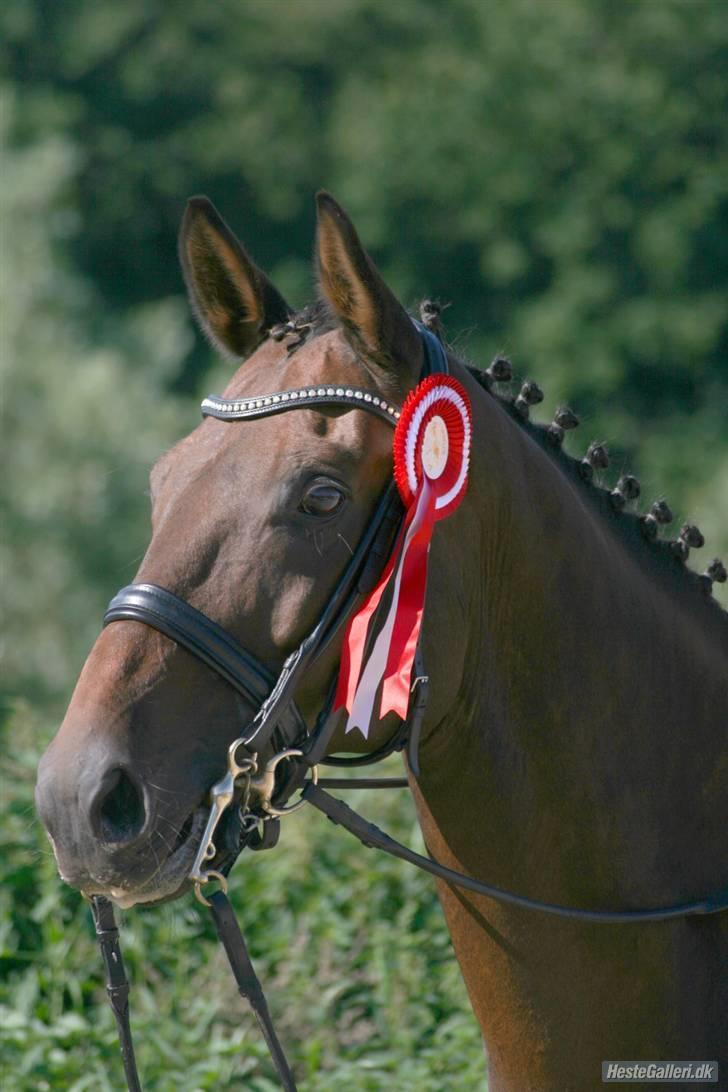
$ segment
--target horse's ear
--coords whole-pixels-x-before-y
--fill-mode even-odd
[[[287,319],[290,313],[288,306],[264,273],[257,267],[207,197],[199,196],[189,199],[182,223],[179,238],[180,260],[192,307],[201,327],[216,347],[224,353],[239,358],[248,355],[261,341],[268,328]]]
[[[380,365],[398,372],[408,387],[419,373],[422,351],[419,335],[407,313],[383,280],[362,245],[350,218],[329,193],[322,191],[317,194],[318,223],[317,242],[317,258],[321,289],[352,340]]]

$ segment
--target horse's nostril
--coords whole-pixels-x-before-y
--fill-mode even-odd
[[[123,769],[118,768],[112,771],[107,777],[104,788],[97,798],[92,813],[94,824],[100,837],[107,843],[129,843],[137,837],[144,826],[145,818],[145,809],[143,797],[140,790]]]

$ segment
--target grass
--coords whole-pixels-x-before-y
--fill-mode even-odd
[[[243,855],[232,875],[231,894],[281,1038],[303,1092],[482,1092],[487,1088],[484,1055],[431,879],[399,862],[369,851],[311,809],[286,818],[280,845],[273,852]],[[5,873],[0,895],[0,1072],[11,1074],[14,1092],[113,1091],[124,1086],[114,1021],[105,999],[100,960],[86,903],[58,879],[50,849],[33,810],[32,796],[37,758],[52,729],[26,706],[15,706],[6,718],[3,730],[3,794],[0,847]],[[132,1017],[139,1065],[145,1089],[157,1092],[244,1089],[254,1092],[273,1092],[279,1088],[254,1019],[238,996],[208,916],[191,896],[159,908],[135,909],[122,915],[122,944],[132,987]],[[357,795],[362,811],[396,836],[422,847],[410,798],[405,790],[383,795],[368,791]],[[388,772],[399,770],[394,758]]]

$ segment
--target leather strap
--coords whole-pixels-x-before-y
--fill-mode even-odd
[[[244,938],[230,903],[224,892],[217,891],[209,897],[210,909],[218,936],[223,946],[241,996],[250,1003],[268,1047],[283,1089],[287,1092],[297,1092],[295,1081],[276,1033],[262,988],[251,961]]]
[[[250,1003],[267,1044],[283,1089],[287,1092],[297,1092],[296,1084],[275,1030],[261,985],[253,967],[243,936],[227,896],[221,891],[216,891],[209,899],[211,912],[219,939],[223,945],[241,996]],[[116,1019],[120,1047],[128,1092],[142,1092],[134,1053],[129,1014],[129,983],[126,976],[112,903],[103,896],[91,896],[91,906],[95,928],[107,974],[107,995]]]
[[[515,894],[448,868],[431,858],[419,854],[393,839],[375,825],[369,822],[352,810],[345,802],[331,796],[317,785],[308,781],[302,793],[303,798],[337,825],[341,825],[368,847],[375,848],[405,861],[447,882],[504,903],[573,920],[595,923],[615,924],[622,923],[629,924],[662,921],[691,916],[716,914],[728,909],[728,888],[703,899],[666,907],[621,911],[580,909],[544,902]]]
[[[125,972],[113,906],[109,900],[103,896],[92,896],[90,900],[95,929],[106,970],[107,981],[106,986],[108,998],[116,1020],[121,1054],[129,1092],[142,1092],[135,1059],[130,1023],[129,1008],[129,983]]]
[[[140,621],[160,631],[190,652],[218,674],[246,699],[256,710],[254,727],[264,711],[269,711],[271,700],[279,684],[265,666],[239,645],[237,641],[219,625],[168,590],[153,584],[133,584],[122,589],[112,600],[104,617],[104,625],[121,620]],[[290,701],[275,708],[275,717],[271,718],[261,746],[267,741],[278,727],[287,746],[302,740],[307,736],[306,725],[295,703]],[[284,665],[282,677],[287,677],[291,658]]]
[[[243,649],[229,633],[211,619],[171,592],[155,584],[142,583],[129,585],[121,589],[111,601],[103,619],[104,626],[116,620],[135,620],[151,626],[179,644],[215,671],[257,708],[262,704],[273,688],[275,678],[267,668]]]
[[[237,420],[254,419],[272,415],[296,408],[312,408],[338,405],[347,408],[364,408],[391,424],[395,425],[400,415],[399,409],[380,396],[379,392],[349,387],[322,386],[317,388],[300,388],[241,399],[225,399],[216,395],[208,395],[201,404],[203,416],[226,420]]]
[[[420,335],[425,357],[422,373],[423,377],[436,373],[451,374],[447,354],[443,345],[439,338],[417,320],[412,320]]]
[[[351,778],[319,777],[318,785],[328,789],[346,790],[351,789],[376,789],[409,788],[408,778],[404,777],[371,778],[361,777]]]

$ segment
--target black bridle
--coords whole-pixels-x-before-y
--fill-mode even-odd
[[[337,721],[331,714],[333,686],[310,734],[295,702],[296,692],[304,675],[332,643],[380,577],[398,535],[405,512],[393,480],[384,490],[372,517],[315,627],[286,659],[277,678],[254,655],[242,647],[225,629],[170,591],[154,584],[132,584],[120,590],[110,603],[104,617],[104,626],[119,620],[136,620],[159,630],[213,669],[258,711],[237,743],[236,752],[257,756],[275,746],[300,750],[298,777],[289,772],[281,789],[288,795],[301,785],[307,769],[324,761]],[[272,416],[296,409],[339,406],[362,409],[396,427],[400,409],[374,391],[338,384],[326,384],[237,399],[208,396],[202,401],[202,415],[225,421],[237,421]],[[410,740],[410,756],[414,769],[418,769],[416,744],[426,697],[427,682],[418,648],[415,683],[406,730],[399,730],[381,751],[361,757],[365,763],[376,761]],[[423,349],[422,379],[431,374],[449,372],[448,358],[439,340],[420,323],[416,323]],[[337,759],[334,764],[362,764],[356,759]],[[275,802],[284,803],[279,792]]]
[[[301,788],[301,799],[353,833],[364,845],[380,849],[450,883],[507,904],[578,921],[594,923],[645,923],[721,912],[728,908],[728,889],[701,900],[666,907],[631,910],[588,910],[546,903],[509,892],[453,870],[398,843],[322,788],[406,787],[407,778],[378,778],[305,780],[307,772],[320,764],[357,766],[374,762],[406,746],[411,774],[419,777],[418,742],[427,699],[427,679],[418,647],[408,718],[381,749],[354,759],[326,755],[338,719],[331,715],[332,687],[310,734],[294,699],[303,675],[327,648],[377,582],[398,538],[404,512],[393,481],[384,491],[371,520],[314,629],[287,658],[277,678],[223,628],[170,591],[153,584],[128,585],[113,598],[104,617],[104,625],[120,620],[138,621],[157,629],[210,667],[258,710],[246,731],[230,748],[228,776],[211,790],[212,813],[223,796],[229,804],[236,786],[236,771],[249,779],[259,753],[277,749],[263,810],[249,813],[264,831],[242,825],[239,848],[268,848],[277,842],[278,820],[290,796]],[[253,419],[301,408],[336,405],[365,410],[396,426],[400,411],[374,391],[327,384],[232,401],[209,395],[202,403],[203,415],[227,421]],[[226,883],[220,872],[196,873],[196,893],[208,877],[218,879],[224,887],[201,901],[209,907],[241,995],[251,1003],[285,1091],[296,1092],[294,1079],[272,1024],[265,999],[225,891]],[[125,975],[112,904],[103,896],[91,896],[92,913],[107,972],[107,990],[117,1023],[129,1092],[141,1091],[132,1045],[128,1003],[129,986]],[[449,371],[447,357],[437,337],[417,322],[424,352],[422,376]],[[215,852],[212,836],[216,824],[209,823],[196,864],[206,860],[205,849]],[[287,758],[285,777],[276,781],[277,759]]]

